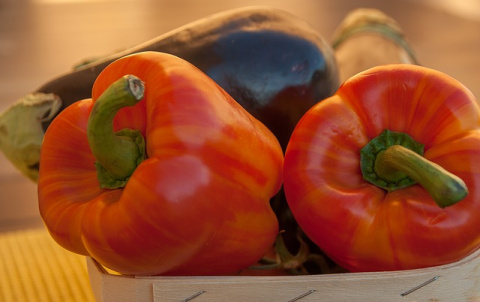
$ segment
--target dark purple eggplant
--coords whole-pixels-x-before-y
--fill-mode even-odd
[[[261,121],[275,134],[284,149],[287,145],[290,135],[299,119],[311,106],[334,93],[339,85],[339,77],[333,51],[329,45],[315,29],[302,19],[281,10],[267,7],[249,7],[219,13],[186,25],[135,47],[92,62],[49,81],[35,91],[29,98],[51,99],[56,107],[61,102],[59,111],[77,101],[91,96],[91,89],[98,74],[111,62],[123,56],[144,51],[154,51],[170,53],[186,60],[196,66],[208,75],[230,94],[233,98],[255,117]],[[35,180],[38,167],[37,155],[28,154],[29,160],[27,167],[20,152],[16,150],[7,156],[19,169]],[[49,112],[51,116],[43,121],[42,127],[45,131],[57,112]],[[28,117],[16,116],[20,120]]]

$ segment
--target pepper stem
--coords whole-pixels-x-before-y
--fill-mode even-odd
[[[370,141],[361,151],[361,168],[364,179],[388,191],[392,191],[410,186],[418,183],[427,191],[435,202],[442,208],[453,205],[467,196],[468,190],[462,179],[423,157],[423,145],[417,142],[407,134],[386,130],[378,136]]]
[[[96,101],[93,107],[88,121],[87,132],[88,141],[92,152],[96,160],[95,166],[96,166],[98,179],[101,187],[113,189],[125,186],[129,178],[133,173],[138,165],[145,159],[145,142],[143,137],[139,131],[128,129],[123,129],[115,133],[113,126],[114,117],[121,108],[135,105],[143,98],[144,90],[144,85],[142,81],[133,75],[126,75],[109,86]]]
[[[426,190],[437,204],[439,206],[443,208],[455,204],[467,196],[468,192],[467,188],[462,179],[447,171],[442,167],[428,160],[411,150],[399,145],[394,145],[378,153],[375,162],[375,171],[380,177],[388,180],[393,175],[393,179],[397,173],[404,173],[417,182]]]

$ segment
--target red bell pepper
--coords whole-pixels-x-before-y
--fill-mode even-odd
[[[319,103],[306,113],[295,128],[285,154],[284,175],[284,187],[288,203],[301,228],[322,250],[340,265],[352,271],[375,271],[409,269],[439,265],[457,261],[480,247],[480,109],[477,101],[471,92],[457,81],[438,71],[414,65],[388,65],[370,69],[347,80],[333,96]]]
[[[134,275],[203,275],[231,273],[255,263],[270,249],[278,233],[278,223],[268,201],[281,187],[283,160],[282,149],[274,136],[265,126],[250,115],[211,79],[192,65],[174,56],[161,53],[145,52],[121,58],[104,69],[94,84],[92,98],[74,103],[57,116],[47,131],[42,145],[38,189],[40,213],[53,238],[63,247],[76,253],[91,256],[103,265],[123,274]]]

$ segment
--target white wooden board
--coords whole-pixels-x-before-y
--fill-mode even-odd
[[[446,301],[451,302],[480,302],[480,250],[456,263],[436,267],[413,270],[373,273],[350,273],[323,275],[291,276],[258,276],[172,277],[128,277],[109,274],[93,259],[87,257],[87,265],[93,291],[98,302],[145,301],[190,301],[195,302],[218,301],[239,301],[292,302],[296,301],[303,302],[315,301],[319,302],[354,301],[384,301],[393,302],[397,301],[434,302]]]

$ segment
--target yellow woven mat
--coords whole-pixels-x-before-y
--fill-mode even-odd
[[[0,301],[4,302],[41,301],[56,301],[67,302],[72,301],[86,302],[95,300],[90,285],[86,265],[85,257],[67,251],[55,243],[46,230],[42,229],[25,230],[5,233],[0,233]]]

